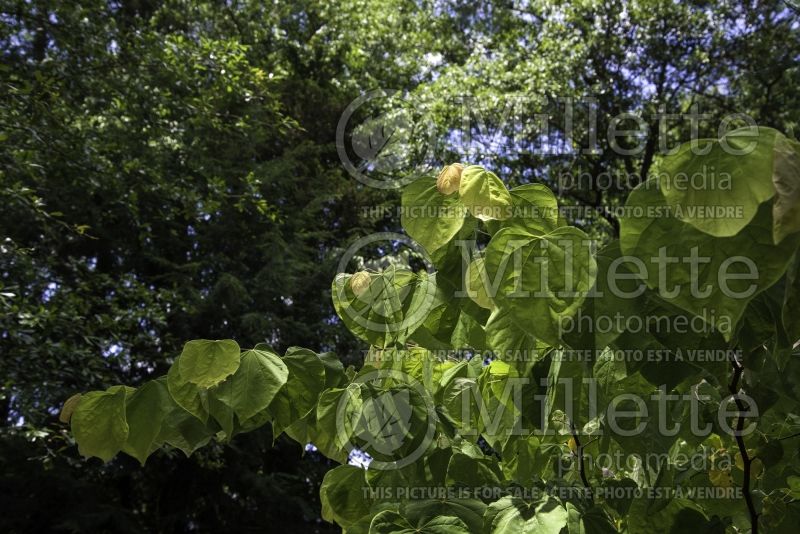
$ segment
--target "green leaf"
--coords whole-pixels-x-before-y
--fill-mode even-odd
[[[269,422],[273,421],[273,415],[269,409],[257,413],[248,419],[244,420],[240,420],[237,418],[233,433],[236,434],[249,432],[259,428]],[[278,435],[273,432],[273,440],[277,439]]]
[[[680,220],[707,234],[717,237],[728,237],[736,235],[753,220],[760,204],[776,195],[773,183],[773,156],[776,139],[784,136],[773,129],[763,127],[755,128],[746,127],[732,131],[719,140],[702,140],[684,143],[675,153],[665,158],[659,171],[660,187],[667,205],[677,211]],[[729,208],[736,210],[733,215],[726,210],[708,213],[708,209]],[[699,147],[693,148],[693,143],[699,143]]]
[[[326,383],[325,365],[318,355],[312,351],[295,347],[290,347],[282,360],[288,370],[288,379],[285,385],[276,395],[269,408],[273,415],[274,433],[275,437],[296,421],[304,417],[315,408],[320,394],[325,389]]]
[[[346,530],[346,534],[369,534],[370,530],[370,525],[374,517],[382,511],[387,510],[398,511],[400,506],[399,503],[393,502],[378,502],[372,506],[369,513],[361,518],[356,522],[351,524]]]
[[[535,436],[523,436],[511,435],[503,447],[503,456],[504,460],[502,464],[503,471],[506,478],[514,481],[523,486],[528,486],[535,480],[543,474],[543,466],[541,461],[542,449],[539,439]]]
[[[369,489],[365,479],[365,471],[361,468],[349,465],[341,465],[327,472],[324,477],[320,489],[320,498],[322,506],[322,518],[330,522],[335,522],[345,530],[350,524],[354,523],[369,512],[371,503]]]
[[[464,297],[453,299],[455,293],[463,289],[464,272],[470,260],[469,252],[475,240],[477,227],[479,223],[477,219],[470,217],[455,237],[443,247],[430,255],[436,270],[437,287],[441,288],[446,299],[444,304],[448,304],[454,300],[463,300]]]
[[[459,190],[460,203],[474,216],[483,221],[494,220],[503,220],[509,218],[513,212],[513,204],[511,196],[504,183],[493,173],[486,170],[482,166],[471,165],[463,169]]]
[[[208,426],[180,407],[176,407],[167,414],[161,426],[157,442],[164,442],[182,451],[187,457],[200,448],[206,445],[215,435],[216,429]]]
[[[224,433],[224,436],[219,436],[220,439],[229,441],[234,436],[236,424],[235,412],[228,402],[223,402],[220,397],[228,399],[232,396],[232,387],[230,382],[226,381],[219,385],[208,397],[208,408],[210,416],[217,423]]]
[[[128,439],[129,427],[126,418],[126,399],[129,388],[125,386],[114,386],[105,391],[93,391],[83,395],[71,418],[71,428],[81,454],[86,457],[95,456],[106,462],[115,456],[123,447]]]
[[[310,426],[308,436],[313,444],[327,457],[340,462],[345,462],[349,451],[345,449],[352,438],[355,426],[360,413],[362,401],[361,396],[361,388],[356,384],[351,384],[346,388],[334,388],[323,391],[319,398],[315,414],[316,424]]]
[[[277,354],[278,353],[272,345],[264,342],[259,342],[261,343],[257,343],[253,348],[256,350],[259,350],[273,353]]]
[[[601,486],[608,491],[604,493],[609,496],[604,500],[608,505],[621,516],[625,516],[630,508],[636,490],[638,486],[634,481],[626,477],[619,480],[613,479],[604,479]]]
[[[485,332],[481,324],[471,315],[463,311],[459,314],[450,338],[450,346],[457,349],[468,347],[478,350],[482,350],[486,348],[486,341]]]
[[[353,275],[341,274],[333,280],[332,293],[333,303],[339,317],[352,333],[371,344],[382,348],[404,342],[407,336],[421,325],[435,304],[436,289],[435,276],[429,276],[425,273],[417,274],[408,269],[392,267],[380,273],[373,275],[369,287],[357,296],[353,291],[349,282]]]
[[[448,485],[460,485],[469,488],[473,488],[485,486],[490,487],[496,487],[500,484],[501,474],[499,467],[495,459],[488,457],[478,458],[474,458],[462,453],[457,452],[452,455],[448,465],[446,481]]]
[[[236,372],[225,381],[215,392],[216,397],[222,402],[234,410],[240,421],[246,420],[265,409],[288,380],[289,372],[287,367],[280,357],[272,353],[255,349],[243,352],[241,356],[241,362]]]
[[[434,518],[447,516],[460,519],[467,528],[466,532],[481,532],[483,525],[483,516],[487,507],[484,503],[477,499],[457,499],[443,498],[445,499],[413,500],[406,502],[402,509],[403,515],[412,523],[416,525],[429,525]]]
[[[326,352],[318,355],[325,368],[325,388],[332,388],[341,386],[347,380],[343,364],[334,353]],[[291,348],[287,350],[287,355],[293,350]]]
[[[753,221],[738,234],[731,237],[713,237],[671,216],[660,192],[651,180],[639,186],[630,194],[626,206],[629,212],[641,215],[621,218],[621,245],[622,253],[639,259],[646,275],[645,281],[649,287],[656,289],[663,300],[704,319],[729,339],[748,302],[757,294],[772,285],[782,276],[793,253],[800,241],[799,234],[794,234],[777,245],[773,243],[772,232],[771,207],[766,203],[762,205]],[[704,262],[692,263],[692,253]],[[669,263],[656,261],[660,256],[669,259]]]
[[[63,423],[70,423],[71,418],[74,411],[78,405],[82,396],[82,393],[76,393],[67,399],[64,403],[60,412],[59,417],[59,421]]]
[[[429,407],[417,389],[402,383],[384,389],[365,384],[361,392],[361,402],[358,417],[354,419],[353,435],[357,438],[362,449],[370,455],[373,459],[388,463],[404,459],[418,448],[426,446],[425,441],[431,437],[428,433]]]
[[[461,519],[451,516],[441,516],[435,517],[423,522],[421,521],[413,524],[399,513],[391,510],[386,510],[376,515],[371,522],[369,530],[370,534],[413,534],[417,533],[440,534],[470,534],[470,531],[465,523]]]
[[[781,312],[783,325],[790,342],[793,344],[800,339],[800,313],[797,312],[800,310],[800,251],[795,253],[787,269],[785,292]]]
[[[485,327],[487,342],[487,347],[502,359],[527,360],[536,360],[542,352],[546,349],[547,345],[541,342],[517,325],[512,319],[509,309],[498,309],[494,309]]]
[[[178,361],[180,376],[184,379],[201,387],[208,388],[220,383],[237,370],[240,363],[240,348],[234,340],[194,340],[186,343]]]
[[[575,315],[594,283],[597,269],[595,260],[590,253],[588,237],[575,227],[561,227],[544,236],[537,236],[512,228],[501,229],[492,239],[486,249],[485,262],[486,270],[493,285],[493,301],[502,309],[507,310],[510,317],[519,328],[551,345],[559,345],[561,330],[564,320]]]
[[[664,506],[656,500],[644,496],[634,499],[628,515],[628,527],[630,532],[667,532],[676,534],[687,532],[687,528],[703,528],[708,521],[698,505],[691,501],[680,499],[672,499]],[[654,506],[661,506],[658,510],[652,510]]]
[[[425,348],[432,350],[448,350],[452,348],[453,336],[463,313],[461,305],[465,300],[446,296],[441,287],[437,285],[436,301],[423,324],[413,332],[409,340]],[[437,273],[437,283],[441,274]],[[475,304],[470,301],[476,308]]]
[[[443,247],[457,234],[464,224],[467,214],[465,209],[459,201],[457,195],[453,194],[445,196],[437,190],[436,181],[428,178],[422,178],[404,187],[402,196],[401,224],[408,235],[424,247],[427,252],[431,254]]]
[[[501,534],[509,532],[529,532],[539,534],[559,534],[562,528],[567,525],[568,514],[566,510],[557,499],[545,496],[535,501],[526,501],[518,497],[506,496],[490,505],[484,517],[485,526],[490,534]]]
[[[456,425],[461,432],[474,434],[480,431],[483,425],[481,407],[479,403],[478,386],[475,378],[462,376],[454,376],[444,385],[442,395],[442,406],[449,420]]]
[[[790,234],[800,231],[800,142],[780,135],[776,138],[774,155],[775,159],[772,178],[774,187],[777,192],[773,207],[773,235],[775,244],[779,243]]]
[[[559,214],[557,199],[551,190],[543,184],[526,184],[510,190],[514,206],[513,217],[503,222],[503,227],[515,227],[533,234],[547,234],[559,226],[558,219]]]
[[[167,378],[167,384],[170,395],[179,406],[197,418],[204,423],[208,420],[207,394],[207,390],[202,389],[195,384],[184,379],[180,372],[179,357],[173,364],[168,371]]]
[[[611,521],[603,511],[599,508],[593,508],[585,512],[581,512],[577,507],[570,503],[566,503],[566,508],[568,512],[568,534],[614,534],[618,532]]]
[[[468,292],[468,296],[479,306],[486,309],[492,310],[494,305],[489,295],[489,291],[491,287],[486,271],[483,258],[479,257],[473,260],[469,265],[465,277],[466,287]]]
[[[159,446],[158,438],[164,418],[175,408],[175,403],[169,395],[165,378],[148,382],[141,386],[127,398],[126,407],[126,417],[129,428],[128,439],[121,450],[137,459],[143,466],[148,456]]]
[[[577,349],[600,350],[612,343],[622,332],[615,317],[627,318],[636,315],[643,315],[645,300],[642,296],[642,281],[634,275],[622,256],[619,241],[615,240],[598,251],[595,257],[597,264],[597,272],[595,286],[583,303],[578,313],[564,324],[564,339],[570,347]]]

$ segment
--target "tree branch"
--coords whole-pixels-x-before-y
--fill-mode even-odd
[[[784,440],[789,439],[800,436],[800,432],[798,432],[790,435],[778,438],[777,437],[777,441],[781,441]]]
[[[592,487],[588,480],[586,473],[583,451],[583,445],[582,445],[576,429],[574,423],[570,421],[570,426],[572,437],[576,445],[576,454],[578,458],[578,464],[579,474],[582,482],[587,491],[589,501],[593,503],[593,494]]]
[[[745,411],[744,405],[739,396],[739,384],[744,368],[734,355],[731,362],[733,369],[733,375],[729,386],[729,390],[735,402],[738,411],[736,429],[734,436],[742,459],[744,474],[742,486],[744,497],[750,517],[751,527],[751,534],[758,534],[758,514],[755,507],[750,489],[752,459],[749,455],[742,435],[742,431],[744,426],[744,419],[741,414]]]

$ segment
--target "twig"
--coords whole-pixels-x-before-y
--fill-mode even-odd
[[[786,436],[777,438],[776,439],[777,441],[781,441],[784,440],[789,439],[800,436],[800,432]]]
[[[741,414],[745,411],[744,405],[739,396],[739,384],[744,368],[734,356],[731,362],[733,369],[733,375],[729,386],[729,390],[735,402],[738,411],[737,420],[737,427],[734,436],[742,459],[744,474],[742,486],[743,493],[750,517],[751,527],[751,534],[758,534],[758,514],[756,510],[750,490],[751,472],[751,464],[753,459],[749,455],[742,434],[744,426],[744,419]]]
[[[584,447],[581,443],[576,429],[574,423],[570,422],[571,433],[576,445],[576,454],[578,458],[578,462],[579,474],[582,482],[587,491],[588,497],[590,502],[593,503],[593,494],[592,487],[589,482],[586,473],[583,452]]]

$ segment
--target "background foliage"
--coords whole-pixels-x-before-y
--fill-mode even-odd
[[[285,528],[304,522],[310,531],[332,528],[319,520],[318,486],[329,462],[283,439],[273,448],[269,428],[238,437],[231,448],[210,447],[189,459],[166,451],[152,457],[144,469],[122,457],[107,465],[81,462],[56,414],[62,401],[76,391],[140,382],[165,373],[187,338],[236,338],[244,347],[267,341],[281,351],[292,345],[334,351],[345,361],[359,362],[363,346],[342,328],[330,304],[330,283],[341,251],[353,237],[399,228],[399,217],[369,208],[396,205],[399,194],[364,187],[345,173],[336,152],[333,133],[343,109],[359,94],[378,87],[401,89],[422,106],[437,128],[432,165],[462,159],[452,133],[461,116],[461,96],[473,97],[489,130],[511,127],[498,119],[509,95],[542,95],[557,124],[562,112],[555,99],[595,95],[599,132],[605,131],[609,114],[632,110],[652,119],[645,151],[637,156],[571,154],[525,155],[472,133],[493,157],[482,162],[513,185],[542,180],[558,191],[556,177],[564,170],[591,177],[579,187],[561,191],[561,202],[600,208],[620,205],[628,189],[601,190],[597,181],[602,172],[624,171],[646,174],[656,158],[654,111],[682,112],[695,105],[710,117],[698,127],[713,138],[720,116],[743,111],[760,124],[791,133],[800,119],[798,92],[799,16],[782,2],[377,2],[90,2],[3,1],[1,5],[0,210],[0,396],[2,509],[17,511],[0,518],[0,530],[147,530],[166,531]],[[614,216],[569,221],[602,236],[618,232]],[[669,126],[669,139],[686,138],[690,123]],[[542,109],[527,103],[518,111],[523,125]],[[585,147],[588,134],[577,117],[575,141]]]

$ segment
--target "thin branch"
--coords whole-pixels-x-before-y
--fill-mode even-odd
[[[758,514],[755,507],[750,489],[751,475],[751,464],[753,460],[749,455],[744,440],[742,433],[744,426],[744,419],[741,414],[746,411],[745,407],[739,395],[739,384],[744,368],[734,355],[731,362],[733,369],[733,375],[729,386],[729,390],[735,402],[738,412],[736,430],[734,436],[742,459],[744,474],[742,486],[744,497],[750,517],[751,527],[751,534],[758,534]]]
[[[583,451],[584,447],[581,442],[576,429],[574,423],[570,422],[570,426],[572,437],[576,445],[576,454],[578,458],[578,464],[579,474],[582,482],[587,491],[589,501],[593,503],[593,492],[592,487],[589,482],[586,473]]]
[[[800,436],[800,432],[786,436],[777,438],[776,437],[777,441],[779,441],[789,439]]]

